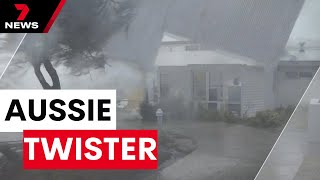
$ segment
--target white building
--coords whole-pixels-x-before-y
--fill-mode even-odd
[[[319,42],[309,42],[305,44],[303,43],[299,45],[298,43],[294,44],[289,44],[287,48],[288,55],[282,57],[278,64],[275,77],[276,77],[275,87],[276,99],[276,106],[281,106],[296,105],[299,101],[313,77],[318,69],[320,65],[320,53]]]
[[[287,59],[283,58],[271,71],[266,71],[265,65],[261,64],[250,58],[240,56],[220,50],[212,51],[201,50],[200,45],[191,43],[188,39],[165,33],[163,38],[163,42],[158,54],[156,61],[157,71],[157,90],[160,101],[174,97],[182,97],[186,104],[191,104],[193,108],[197,108],[200,104],[212,110],[227,110],[239,115],[249,116],[254,116],[256,112],[281,106],[296,105],[314,74],[320,64],[319,61],[309,60],[303,61]],[[271,79],[269,83],[265,79]]]
[[[264,78],[264,69],[262,65],[251,59],[239,56],[223,51],[202,51],[199,45],[191,43],[186,39],[171,35],[166,33],[163,39],[163,45],[160,50],[156,61],[156,65],[158,69],[157,74],[160,100],[177,96],[182,97],[187,103],[191,103],[196,108],[200,103],[211,110],[228,110],[240,115],[254,116],[256,112],[264,109],[264,87],[265,83],[260,80]]]

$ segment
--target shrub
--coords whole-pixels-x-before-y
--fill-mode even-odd
[[[241,117],[238,117],[233,114],[233,113],[226,111],[219,111],[209,110],[206,108],[200,105],[198,108],[197,117],[197,119],[204,121],[217,122],[222,122],[233,123],[237,122],[241,120]]]
[[[246,125],[257,127],[266,128],[273,128],[278,127],[283,125],[287,122],[291,115],[294,109],[294,106],[289,106],[286,108],[278,108],[274,110],[269,110],[257,112],[256,116],[255,117],[245,118],[239,117],[230,112],[226,111],[215,111],[209,110],[206,108],[200,105],[198,108],[197,115],[197,119],[204,121],[216,122],[237,123],[242,123]]]
[[[280,125],[281,121],[281,117],[279,113],[275,111],[268,110],[266,111],[258,112],[256,116],[256,119],[261,122],[259,123],[264,127],[275,127]]]
[[[255,117],[249,118],[247,118],[247,122],[248,124],[256,127],[271,128],[278,127],[283,125],[286,124],[286,123],[290,117],[294,109],[294,107],[293,106],[289,106],[286,108],[278,108],[274,110],[269,110],[258,112]]]
[[[223,113],[224,117],[223,120],[228,123],[232,123],[241,122],[242,118],[235,115],[231,112],[227,111]]]

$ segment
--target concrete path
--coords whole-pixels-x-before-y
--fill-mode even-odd
[[[280,138],[270,155],[258,176],[256,180],[294,180],[297,174],[299,174],[301,167],[305,160],[305,156],[307,155],[310,148],[308,141],[308,137],[307,130],[308,126],[307,119],[307,110],[305,107],[299,106],[297,110],[294,114],[283,134]],[[296,180],[305,180],[303,179],[299,178]]]
[[[278,133],[254,128],[238,125],[233,125],[222,123],[206,123],[196,122],[191,124],[181,124],[167,125],[168,129],[187,135],[195,139],[198,143],[198,147],[194,152],[179,160],[172,165],[162,170],[160,173],[161,180],[209,180],[213,179],[244,180],[253,179],[274,142]]]

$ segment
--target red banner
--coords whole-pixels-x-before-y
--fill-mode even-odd
[[[157,130],[24,130],[24,136],[23,153],[24,169],[31,170],[70,170],[77,169],[88,170],[92,169],[135,170],[154,170],[158,168],[158,135]]]

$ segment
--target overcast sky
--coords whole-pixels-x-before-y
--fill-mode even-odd
[[[306,1],[300,15],[292,32],[290,40],[298,41],[305,40],[320,40],[320,21],[318,20],[320,16],[320,1],[318,0],[306,0]]]

